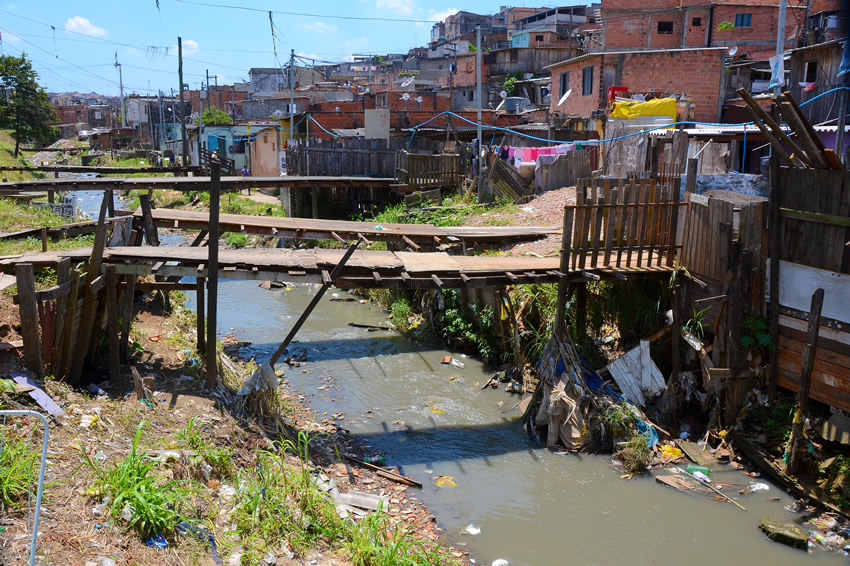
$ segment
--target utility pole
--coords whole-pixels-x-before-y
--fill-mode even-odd
[[[780,0],[779,9],[779,14],[777,28],[776,55],[779,59],[778,60],[781,64],[785,48],[786,22],[787,0]],[[784,71],[783,76],[777,77],[779,82],[774,91],[776,95],[781,95],[784,84]],[[784,64],[782,64],[783,70],[784,68]]]
[[[118,68],[119,72],[119,81],[120,95],[121,127],[124,128],[126,127],[125,110],[125,103],[123,85],[123,78],[122,67],[118,60],[116,51],[116,57],[114,66]]]
[[[217,74],[214,76],[216,91],[218,95],[218,103],[217,110],[223,110],[221,98],[221,92],[218,88],[217,78]],[[207,84],[209,89],[209,81],[207,78]],[[217,111],[216,113],[216,125],[217,123]]]
[[[198,137],[199,143],[199,164],[200,162],[200,153],[205,149],[204,145],[203,124],[203,103],[204,83],[202,82],[200,87],[199,94],[199,133]]]
[[[179,101],[178,116],[181,124],[182,146],[182,162],[184,166],[188,166],[188,142],[186,124],[184,112],[183,64],[182,55],[182,38],[178,36],[178,64],[179,86]]]
[[[163,158],[164,148],[164,138],[163,134],[165,125],[164,122],[163,99],[163,94],[160,89],[158,92],[159,122],[159,126],[158,130],[160,151],[160,157]]]
[[[483,169],[483,161],[482,152],[483,148],[482,119],[482,87],[481,83],[482,69],[481,38],[481,30],[480,25],[476,27],[476,90],[477,112],[477,137],[478,141],[477,156],[478,169],[477,174],[477,180],[478,202],[489,202],[491,199],[488,194],[484,194],[482,173]]]
[[[288,73],[289,77],[290,102],[289,109],[289,139],[294,140],[294,76],[295,75],[294,68],[295,59],[294,52],[292,48]]]

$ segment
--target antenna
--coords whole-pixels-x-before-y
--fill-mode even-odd
[[[738,52],[738,48],[737,46],[733,46],[729,48],[728,52],[728,56],[732,57],[733,56]]]
[[[557,105],[559,107],[563,105],[571,94],[572,90],[573,89],[569,89],[560,99]]]
[[[415,81],[415,77],[412,76],[401,83],[400,88],[405,88],[409,86]]]
[[[507,97],[507,93],[505,90],[501,90],[503,91],[500,91],[499,96],[503,99],[505,99]]]
[[[402,100],[406,101],[410,99],[410,95],[407,93],[403,93],[403,94],[401,97]]]

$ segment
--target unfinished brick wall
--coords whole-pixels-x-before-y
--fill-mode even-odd
[[[311,115],[327,130],[360,128],[364,127],[365,116],[362,110],[342,111],[338,113],[334,111],[311,111]],[[390,127],[394,129],[410,128],[421,124],[435,116],[436,112],[429,110],[407,112],[391,110],[390,115]],[[508,115],[485,110],[482,114],[482,123],[486,125],[496,125],[502,127],[506,127],[519,124],[519,115]],[[311,123],[310,128],[310,136],[325,139],[332,137]],[[441,128],[446,126],[446,116],[441,116],[429,123],[427,127]],[[476,111],[463,111],[455,113],[473,122],[476,120]],[[461,127],[467,127],[471,125],[455,120],[455,125]]]
[[[646,92],[652,90],[658,93],[684,93],[691,97],[695,104],[695,117],[696,121],[714,122],[719,120],[719,101],[721,85],[724,77],[723,64],[723,51],[718,49],[669,52],[645,52],[624,55],[622,70],[622,86],[627,86],[633,92]]]
[[[728,3],[717,0],[709,2],[697,0],[625,0],[619,1],[603,0],[602,6],[605,34],[605,51],[641,49],[664,49],[719,46],[737,46],[740,54],[769,49],[776,39],[779,0],[747,0],[743,2]],[[798,33],[802,33],[805,23],[805,2],[801,0],[789,0],[786,22],[787,47],[791,48]],[[734,31],[719,32],[716,27],[725,20],[735,24],[737,14],[751,14],[751,26],[738,26]],[[821,0],[825,2],[834,2],[838,0]]]

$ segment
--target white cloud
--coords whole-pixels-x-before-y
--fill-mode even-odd
[[[17,43],[21,41],[21,38],[15,34],[11,32],[5,32],[5,33],[2,37],[2,41],[9,43]]]
[[[130,47],[130,48],[125,49],[123,53],[129,56],[136,57],[144,57],[144,53],[143,51],[139,49],[134,47]]]
[[[13,3],[11,3],[7,5],[8,9],[13,10],[17,8],[17,5]]]
[[[316,53],[308,52],[310,53],[304,52],[296,52],[296,56],[306,60],[314,60],[319,59],[318,55]]]
[[[376,0],[376,8],[387,10],[393,14],[405,16],[413,14],[416,10],[416,0]]]
[[[215,85],[215,83],[216,79],[219,85],[225,85],[229,84],[229,81],[228,81],[226,76],[219,74],[217,74],[213,80]]]
[[[183,56],[190,56],[196,54],[200,50],[199,45],[196,40],[190,39],[182,40]],[[175,43],[171,48],[172,49],[168,52],[176,54],[178,51],[178,47]]]
[[[95,37],[102,37],[108,34],[105,30],[93,24],[87,19],[80,16],[76,16],[68,19],[65,24],[65,31],[74,32]]]
[[[460,11],[459,9],[455,8],[449,8],[439,12],[431,12],[428,19],[436,21],[444,21],[448,17]]]
[[[321,35],[325,35],[332,34],[337,32],[339,28],[334,25],[327,24],[321,21],[317,21],[312,23],[306,24],[302,24],[302,28],[307,31],[315,33]]]

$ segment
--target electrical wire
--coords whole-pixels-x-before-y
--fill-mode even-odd
[[[394,18],[346,16],[331,14],[323,14],[305,13],[286,11],[272,11],[244,6],[218,4],[214,4],[190,0],[174,0],[180,3],[207,7],[238,10],[257,12],[270,12],[283,15],[304,17],[337,19],[353,21],[369,21],[390,22],[395,23],[399,22],[418,23],[439,23],[440,20]]]

